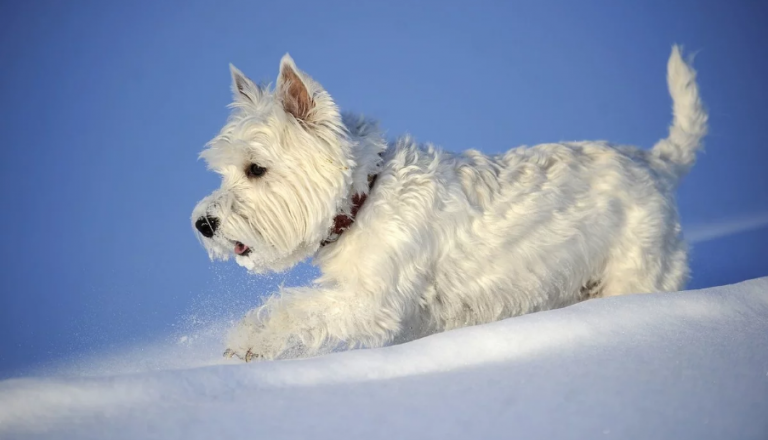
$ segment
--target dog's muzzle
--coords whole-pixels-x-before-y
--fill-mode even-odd
[[[219,220],[215,217],[207,216],[203,216],[198,219],[195,223],[196,228],[204,237],[208,238],[212,238],[219,224]]]

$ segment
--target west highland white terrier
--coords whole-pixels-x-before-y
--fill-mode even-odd
[[[237,263],[255,272],[284,270],[311,256],[323,272],[310,288],[285,288],[248,313],[230,334],[225,355],[249,360],[307,356],[343,347],[375,347],[411,340],[436,332],[569,305],[588,298],[682,289],[688,277],[687,251],[675,206],[674,188],[691,167],[707,129],[707,115],[700,100],[694,70],[681,58],[681,48],[674,46],[668,62],[667,81],[673,104],[673,122],[668,136],[649,150],[594,141],[553,143],[519,148],[491,157],[473,149],[456,155],[405,136],[388,143],[374,121],[340,112],[328,92],[284,55],[274,89],[258,86],[231,65],[233,98],[231,118],[200,155],[222,179],[221,187],[198,203],[191,218],[212,260],[234,257]]]

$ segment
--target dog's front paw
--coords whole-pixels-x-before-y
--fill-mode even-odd
[[[224,351],[223,356],[229,359],[233,357],[236,357],[246,362],[250,362],[253,360],[259,360],[265,358],[261,353],[255,353],[252,349],[242,350],[236,350],[229,348]]]
[[[273,345],[265,322],[260,313],[260,309],[254,309],[247,314],[228,334],[226,345],[226,349],[223,354],[225,358],[237,358],[249,362],[256,360],[271,359],[274,357],[272,351],[268,349]]]

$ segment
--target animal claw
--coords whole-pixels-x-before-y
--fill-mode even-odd
[[[259,359],[263,358],[263,355],[254,352],[249,349],[244,356],[239,355],[237,352],[231,349],[226,349],[223,354],[223,357],[229,359],[233,357],[243,360],[246,362],[250,362],[255,359]]]

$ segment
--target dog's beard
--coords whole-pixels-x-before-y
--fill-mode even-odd
[[[320,246],[321,237],[316,240],[307,239],[307,231],[313,226],[308,223],[297,223],[306,220],[312,209],[298,200],[291,200],[295,209],[287,209],[287,202],[273,197],[256,200],[246,194],[238,194],[234,191],[220,191],[201,201],[193,216],[193,220],[204,215],[218,218],[218,226],[212,238],[199,237],[212,260],[227,260],[234,257],[236,263],[254,273],[277,272],[285,270],[314,254]]]

